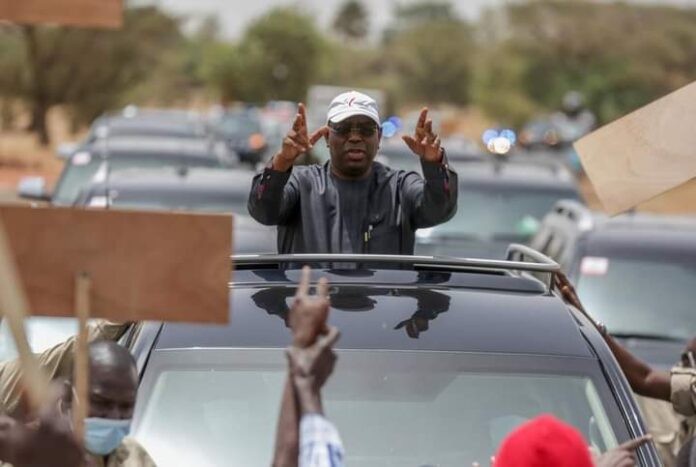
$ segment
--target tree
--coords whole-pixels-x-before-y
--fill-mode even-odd
[[[476,98],[491,115],[499,114],[501,109],[494,96],[507,95],[506,106],[519,118],[522,113],[543,110],[549,111],[558,109],[564,93],[573,88],[583,92],[590,107],[598,115],[600,122],[610,121],[696,79],[696,10],[661,6],[562,0],[531,0],[508,5],[499,15],[505,17],[504,34],[488,44],[480,55],[495,58],[478,68],[481,78],[477,79]],[[513,66],[515,74],[507,76],[504,90],[497,85],[501,80],[488,79],[496,68]]]
[[[321,52],[324,45],[323,40],[310,17],[300,14],[289,8],[276,8],[254,22],[246,32],[237,47],[221,44],[209,55],[206,67],[206,76],[223,98],[259,103],[274,99],[297,100],[305,99],[308,88],[316,76]]]
[[[465,104],[469,103],[469,96],[472,74],[472,57],[475,46],[469,26],[465,22],[450,19],[446,20],[432,20],[421,22],[398,33],[391,40],[384,58],[392,62],[401,83],[401,95],[414,102]]]
[[[359,40],[364,38],[367,34],[369,30],[369,24],[367,11],[362,3],[358,0],[347,0],[340,8],[334,20],[333,25],[334,29],[343,37],[350,40]]]
[[[115,106],[126,91],[143,80],[157,64],[160,56],[166,48],[175,46],[181,37],[177,22],[153,7],[125,10],[123,29],[113,31],[64,27],[38,26],[26,26],[2,32],[17,41],[19,53],[3,71],[9,74],[14,94],[22,98],[30,109],[32,118],[31,129],[36,132],[42,144],[49,144],[49,134],[45,117],[52,106],[67,104],[77,122],[89,122],[106,110]]]

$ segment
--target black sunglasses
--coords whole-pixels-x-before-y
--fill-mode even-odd
[[[347,136],[352,133],[353,129],[357,130],[361,136],[365,137],[369,137],[373,136],[378,129],[378,124],[369,122],[365,122],[352,125],[354,124],[346,123],[340,123],[336,124],[332,123],[329,123],[329,128],[336,134],[343,137]]]

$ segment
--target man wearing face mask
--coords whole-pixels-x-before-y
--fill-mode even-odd
[[[85,465],[92,467],[154,467],[155,463],[141,445],[132,438],[128,437],[137,394],[138,376],[135,361],[127,349],[113,342],[107,341],[101,341],[90,344],[89,351],[90,380],[89,385],[89,415],[85,422],[85,434],[84,447],[87,454]]]
[[[273,158],[265,170],[254,178],[248,202],[250,215],[263,224],[278,225],[278,253],[352,253],[413,254],[416,229],[430,227],[449,220],[457,211],[457,176],[449,167],[438,136],[433,132],[432,121],[427,118],[427,109],[422,110],[413,136],[405,136],[403,140],[421,162],[423,177],[417,173],[391,169],[375,161],[381,137],[380,119],[376,102],[365,94],[352,91],[337,96],[329,106],[326,125],[309,135],[304,107],[301,103],[293,127],[283,141],[282,148]],[[331,156],[330,161],[323,165],[293,167],[293,162],[322,138],[326,138]]]

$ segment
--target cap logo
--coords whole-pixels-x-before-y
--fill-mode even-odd
[[[351,97],[348,101],[348,103],[347,103],[349,107],[351,107],[353,102],[354,102],[355,98],[356,97]]]

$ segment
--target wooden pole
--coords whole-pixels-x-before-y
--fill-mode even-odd
[[[90,300],[91,278],[85,273],[81,273],[76,276],[75,289],[75,295],[76,315],[78,319],[78,333],[74,352],[74,380],[76,392],[76,399],[73,403],[73,420],[74,432],[78,440],[84,439],[84,421],[89,413],[89,374],[88,341],[87,321],[90,314]]]
[[[48,382],[41,370],[31,350],[24,328],[24,320],[29,314],[28,302],[11,254],[9,244],[2,222],[0,220],[0,311],[7,322],[13,337],[22,369],[23,384],[31,411],[38,411],[47,399],[48,393]]]

